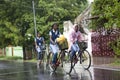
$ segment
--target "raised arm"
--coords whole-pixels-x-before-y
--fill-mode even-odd
[[[36,37],[35,40],[35,47],[37,48],[38,47]]]

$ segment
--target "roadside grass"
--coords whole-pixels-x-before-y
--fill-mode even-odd
[[[36,63],[38,61],[36,57],[34,57],[31,59],[24,60],[22,57],[14,56],[0,56],[0,60],[13,61],[18,61],[22,62],[20,61],[25,62],[29,62]],[[69,60],[69,56],[67,56],[69,55],[65,56],[64,61],[65,59],[65,62]],[[47,61],[47,56],[44,56],[44,60]],[[50,55],[50,60],[52,60],[52,55]]]
[[[22,57],[14,56],[0,56],[0,60],[22,60],[23,58]]]
[[[120,66],[120,59],[116,59],[112,64],[111,62],[111,65],[116,66]]]
[[[111,63],[110,65],[116,66],[120,66],[120,63]]]
[[[1,60],[14,61],[18,61],[31,62],[37,62],[37,59],[35,58],[27,60],[23,60],[23,58],[22,57],[14,56],[0,56],[0,60]]]
[[[120,69],[120,59],[117,59],[119,60],[115,60],[114,62],[108,64],[104,64],[104,66],[112,68]]]
[[[37,60],[36,58],[32,58],[34,59],[24,60],[24,62],[30,62],[34,63],[35,62],[36,64]]]

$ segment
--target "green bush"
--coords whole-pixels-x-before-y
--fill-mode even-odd
[[[114,41],[110,42],[109,46],[112,48],[115,53],[115,55],[120,56],[120,38]]]
[[[120,38],[119,38],[117,39],[116,40],[109,43],[109,45],[112,49],[115,54],[115,56],[114,56],[116,60],[114,61],[120,63],[120,60],[117,58],[120,57]]]

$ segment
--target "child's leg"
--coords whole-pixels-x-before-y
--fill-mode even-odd
[[[55,64],[57,60],[57,56],[58,50],[59,50],[57,45],[50,45],[50,46],[52,50],[53,55],[52,62],[54,64]]]
[[[38,54],[38,64],[40,65],[42,61],[42,55],[40,51]]]
[[[56,64],[57,58],[57,53],[54,53],[53,56],[52,63],[55,64]]]
[[[72,49],[71,48],[70,59],[71,61],[76,52]]]

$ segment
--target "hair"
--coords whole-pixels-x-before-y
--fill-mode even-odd
[[[41,33],[39,32],[37,32],[37,36],[38,34],[41,35]]]
[[[76,25],[77,26],[79,27],[79,25],[75,23],[73,26],[74,29]]]
[[[85,31],[81,24],[79,24],[79,31],[84,34],[88,35]]]
[[[54,23],[51,27],[53,30],[54,25],[60,26],[57,24],[59,23]]]

